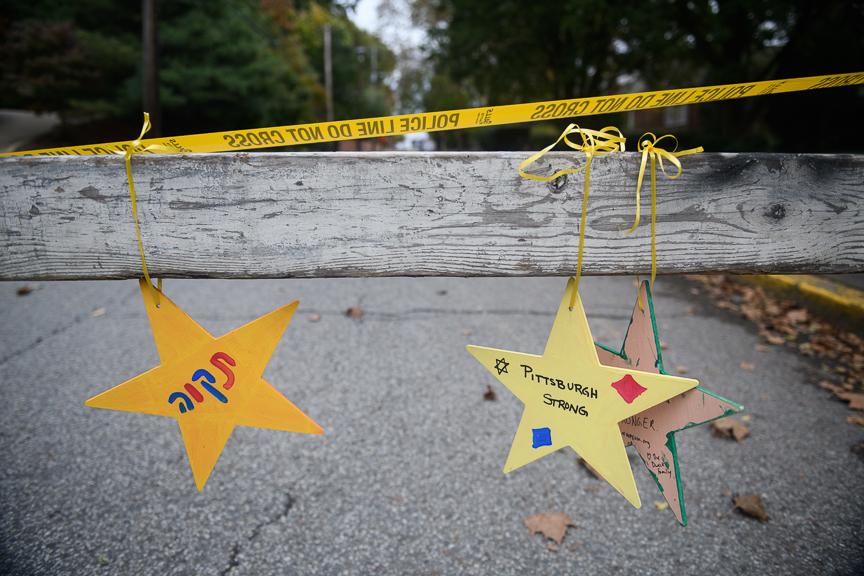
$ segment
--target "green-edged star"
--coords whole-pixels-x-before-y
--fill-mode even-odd
[[[632,445],[636,448],[675,516],[681,525],[686,525],[686,513],[684,508],[675,435],[678,431],[694,427],[742,410],[741,406],[697,387],[620,422],[619,427],[625,446]],[[659,341],[651,296],[647,281],[643,283],[640,289],[642,308],[636,303],[620,354],[596,344],[598,357],[601,363],[608,366],[633,369],[656,374],[665,374],[659,349]]]
[[[526,405],[504,469],[507,473],[565,446],[571,446],[614,487],[638,509],[641,503],[618,426],[619,422],[697,386],[695,380],[600,365],[581,300],[577,293],[573,309],[569,308],[575,282],[571,277],[564,294],[546,348],[542,356],[471,346],[467,349]],[[509,364],[508,372],[499,374],[495,363],[503,359]]]

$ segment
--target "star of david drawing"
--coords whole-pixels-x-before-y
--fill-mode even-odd
[[[506,359],[502,357],[501,359],[496,359],[496,364],[495,368],[498,372],[498,375],[501,375],[503,373],[508,373],[507,367],[509,366],[509,363],[504,360]]]

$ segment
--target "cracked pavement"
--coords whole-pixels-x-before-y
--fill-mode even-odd
[[[236,427],[202,493],[195,486],[177,424],[171,418],[87,408],[83,401],[158,365],[158,356],[136,281],[46,283],[25,297],[15,295],[20,284],[0,283],[0,574],[212,574],[216,575],[317,574],[517,574],[536,573],[709,574],[856,574],[864,571],[864,461],[849,449],[864,441],[862,431],[844,420],[853,412],[818,388],[819,364],[783,347],[758,352],[756,329],[695,295],[683,279],[659,278],[654,301],[667,371],[683,364],[705,389],[744,405],[751,434],[740,443],[712,437],[708,425],[677,434],[688,526],[680,528],[670,511],[653,506],[663,499],[634,450],[629,453],[643,504],[638,510],[581,466],[568,448],[505,475],[501,472],[524,406],[464,350],[470,344],[542,354],[567,279],[393,278],[247,281],[165,280],[165,293],[209,332],[219,336],[298,298],[301,302],[263,377],[325,429],[323,436]],[[635,301],[634,277],[582,279],[581,292],[595,341],[619,348]],[[560,551],[550,551],[541,534],[530,536],[523,518],[549,510],[566,513],[579,527],[568,529]],[[733,494],[760,494],[771,519],[763,524],[736,511],[727,515]],[[360,319],[343,315],[353,305],[364,309]],[[482,400],[489,384],[498,400]],[[755,364],[753,372],[739,368],[740,362]]]

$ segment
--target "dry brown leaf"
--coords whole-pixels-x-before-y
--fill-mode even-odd
[[[585,459],[580,456],[577,459],[578,463],[585,467],[588,471],[592,473],[597,479],[604,480],[601,474],[591,466]]]
[[[529,529],[532,536],[541,531],[545,537],[555,541],[559,547],[569,526],[578,527],[563,513],[549,511],[541,514],[527,517],[524,521],[525,527]]]
[[[790,310],[786,313],[785,318],[787,322],[794,323],[806,323],[809,319],[809,315],[807,309],[797,309],[793,310]]]
[[[864,418],[863,418],[859,416],[853,416],[847,416],[846,421],[848,422],[847,423],[855,425],[860,427],[864,427]]]
[[[680,365],[675,367],[676,372],[683,374],[688,372],[688,368],[686,366]]]
[[[774,345],[781,345],[785,343],[786,339],[780,336],[770,333],[766,333],[764,336],[768,342]]]
[[[755,346],[754,344],[754,349],[761,352],[766,352],[770,350],[770,348],[766,346],[760,344],[756,344]]]
[[[864,410],[864,394],[856,393],[843,392],[837,394],[838,397],[849,402],[849,408],[857,410]]]
[[[819,387],[830,391],[836,394],[839,394],[844,392],[843,388],[832,383],[826,380],[821,380],[818,385]]]
[[[664,350],[668,348],[668,344],[666,342],[660,341],[659,344],[659,348],[662,350]]]
[[[729,417],[725,417],[711,422],[712,430],[712,435],[720,437],[734,437],[738,443],[749,434],[747,427],[736,419]]]
[[[362,316],[363,312],[361,307],[351,307],[345,311],[345,315],[351,317],[355,318],[360,317]]]
[[[401,494],[396,494],[396,495],[392,497],[395,501],[400,502],[400,503],[403,502],[403,498]]]
[[[739,365],[740,368],[751,371],[755,370],[755,364],[751,363],[744,362],[740,362]]]
[[[308,317],[308,321],[313,322],[317,322],[321,320],[322,316],[319,314],[313,314]]]
[[[770,518],[764,510],[761,498],[758,494],[733,497],[733,510],[737,508],[743,512],[760,520],[760,522],[764,522],[770,519]]]
[[[553,545],[549,545],[547,546],[547,550],[549,550],[555,552],[559,551],[561,549],[557,546]]]
[[[491,401],[496,400],[497,396],[495,392],[491,387],[491,385],[487,385],[487,390],[484,394],[483,396],[484,400]]]
[[[17,289],[16,291],[17,295],[22,296],[26,295],[38,289],[38,286],[34,284],[28,284]]]
[[[472,331],[470,330],[464,330],[460,333],[464,336],[468,336],[472,334]]]
[[[574,551],[583,545],[583,542],[577,540],[567,549],[572,552]]]

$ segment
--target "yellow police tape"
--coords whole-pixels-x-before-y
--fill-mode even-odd
[[[234,151],[365,138],[459,129],[658,108],[807,90],[860,84],[864,83],[864,72],[704,87],[616,95],[545,102],[382,117],[357,120],[328,122],[162,138],[147,139],[140,142],[144,147],[155,144],[164,146],[176,153],[196,153]],[[127,151],[131,142],[115,142],[104,144],[8,153],[0,156],[67,155],[115,154]],[[167,153],[161,149],[150,149],[143,153]]]

